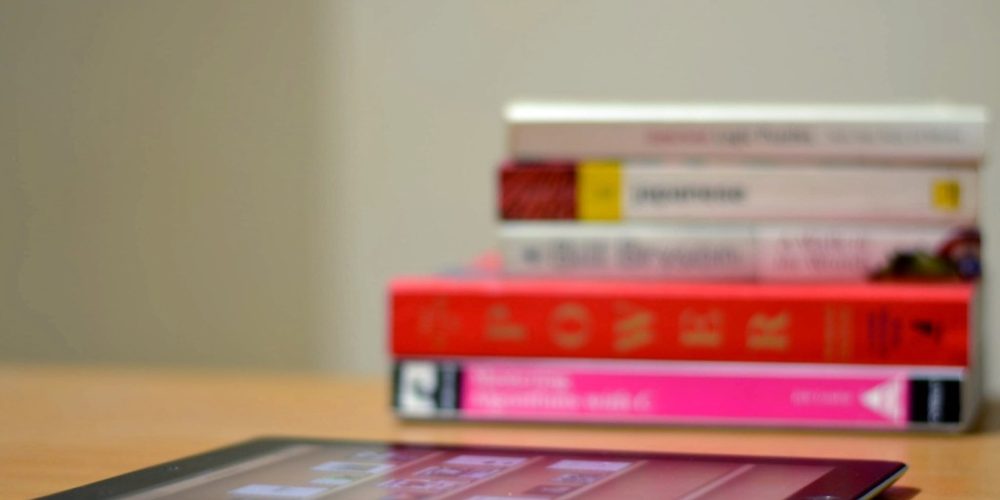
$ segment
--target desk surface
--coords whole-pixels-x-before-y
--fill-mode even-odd
[[[104,368],[0,366],[0,498],[23,498],[45,494],[260,435],[293,435],[358,439],[477,444],[520,445],[579,448],[885,459],[907,462],[911,467],[890,496],[907,499],[919,490],[918,498],[996,498],[1000,464],[1000,407],[991,407],[978,434],[954,435],[673,428],[623,428],[619,427],[450,423],[405,423],[395,420],[387,409],[387,385],[381,380],[278,374],[246,374]]]

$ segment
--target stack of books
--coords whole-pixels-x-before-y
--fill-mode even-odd
[[[973,422],[979,402],[975,300],[981,265],[977,225],[979,167],[985,148],[986,112],[981,108],[943,105],[881,106],[764,106],[524,103],[508,106],[509,160],[498,168],[499,257],[454,273],[394,280],[390,288],[390,342],[394,359],[393,402],[401,417],[536,421],[961,430]]]

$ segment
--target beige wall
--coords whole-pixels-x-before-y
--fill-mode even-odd
[[[993,63],[1000,43],[1000,2],[825,2],[515,1],[494,2],[21,2],[0,6],[0,49],[5,59],[0,89],[0,120],[3,161],[0,263],[2,357],[238,364],[377,372],[384,370],[384,284],[394,274],[428,272],[459,264],[493,244],[493,168],[503,149],[499,107],[511,97],[860,102],[947,100],[983,104],[1000,111],[1000,66]],[[1000,262],[1000,201],[986,195],[985,226],[990,262]],[[997,293],[987,286],[985,335],[990,359],[1000,363]],[[1000,396],[1000,367],[989,370],[992,392]],[[984,193],[998,185],[994,167],[984,177]],[[998,281],[992,268],[987,283]]]
[[[3,3],[0,9],[0,92],[3,160],[0,239],[0,358],[23,359],[246,365],[270,367],[318,366],[317,288],[321,288],[316,269],[323,259],[316,243],[333,229],[319,203],[327,194],[321,182],[330,166],[316,145],[331,134],[320,126],[328,87],[320,75],[327,48],[321,45],[316,5],[272,2],[128,1],[30,1]]]

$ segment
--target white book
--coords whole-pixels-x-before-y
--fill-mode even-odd
[[[575,163],[527,164],[509,163],[502,166],[499,177],[500,213],[504,220],[540,220],[568,218],[599,221],[657,220],[820,221],[975,224],[979,203],[979,169],[952,165],[912,165],[907,167],[850,163],[751,162],[714,159],[695,160],[584,161]]]
[[[906,105],[658,104],[543,102],[512,102],[505,110],[510,156],[521,159],[559,158],[564,159],[585,159],[658,158],[667,155],[729,155],[769,157],[839,158],[977,163],[984,154],[988,114],[983,107],[939,104]]]
[[[978,273],[978,236],[971,238],[975,231],[946,226],[914,226],[854,224],[610,224],[541,222],[503,223],[498,231],[503,270],[506,274],[539,277],[590,277],[628,279],[843,282],[860,282],[870,280],[876,275],[889,272],[894,259],[916,256],[939,260],[944,267],[965,274],[957,277],[973,280]]]
[[[694,166],[663,164],[624,163],[621,167],[621,213],[623,219],[664,219],[821,220],[903,222],[932,222],[971,224],[975,223],[978,207],[978,171],[970,168],[941,166],[914,166],[910,168],[836,165],[822,166],[792,164],[774,165],[718,165]]]

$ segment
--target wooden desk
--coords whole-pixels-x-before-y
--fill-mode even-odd
[[[159,370],[0,366],[0,498],[22,498],[45,494],[260,435],[293,435],[421,442],[516,445],[716,453],[886,459],[907,462],[911,467],[891,496],[905,499],[920,489],[919,498],[996,498],[1000,491],[1000,408],[992,407],[979,433],[964,435],[900,434],[837,432],[714,430],[683,428],[624,428],[579,426],[430,423],[400,423],[389,412],[385,381],[315,376],[217,373]]]

